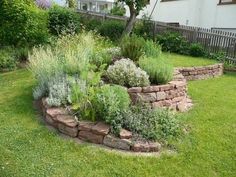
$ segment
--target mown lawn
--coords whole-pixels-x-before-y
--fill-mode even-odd
[[[195,57],[187,56],[176,54],[170,53],[172,54],[168,53],[163,53],[163,55],[167,61],[168,60],[171,63],[176,67],[180,67],[181,66],[185,67],[196,66],[202,66],[209,65],[217,63],[217,61],[215,60],[210,59],[201,57]]]
[[[161,157],[141,157],[122,155],[104,150],[90,145],[85,145],[77,144],[72,141],[63,139],[55,133],[49,131],[44,124],[40,123],[37,118],[37,112],[33,109],[32,100],[32,88],[34,84],[34,80],[29,72],[25,70],[18,70],[10,73],[0,74],[0,177],[28,177],[47,176],[58,177],[62,176],[97,177],[150,177],[154,176],[169,177],[188,177],[192,176],[197,177],[209,176],[236,177],[236,171],[236,73],[228,73],[219,78],[202,81],[189,82],[189,92],[194,101],[195,105],[193,110],[185,114],[183,119],[191,128],[191,133],[174,143],[178,151],[176,155],[161,155]]]

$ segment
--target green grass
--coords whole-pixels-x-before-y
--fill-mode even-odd
[[[168,53],[163,53],[164,56],[166,60],[167,60],[171,63],[176,67],[180,67],[181,66],[185,67],[196,66],[202,66],[209,65],[217,63],[217,61],[215,60],[213,60],[201,57],[194,57],[181,55],[170,53],[172,54]]]
[[[58,177],[62,176],[97,177],[150,177],[154,176],[179,177],[191,177],[215,176],[236,177],[236,164],[235,160],[236,154],[236,89],[236,74],[228,73],[222,77],[203,81],[189,82],[189,92],[194,101],[195,105],[194,109],[184,115],[184,120],[191,128],[191,133],[174,143],[179,153],[174,155],[163,155],[160,157],[140,157],[121,155],[116,153],[108,152],[102,149],[87,144],[81,145],[69,140],[63,139],[55,133],[48,130],[37,118],[37,112],[33,109],[32,102],[32,89],[34,82],[30,73],[24,69],[8,73],[0,74],[0,176],[3,177],[28,177],[47,176]]]

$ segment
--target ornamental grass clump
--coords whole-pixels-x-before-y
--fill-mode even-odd
[[[114,65],[110,65],[107,70],[106,75],[109,81],[112,83],[128,87],[142,86],[146,86],[150,85],[149,78],[149,77],[145,71],[135,65],[134,62],[129,59],[122,59],[120,60],[115,62]]]
[[[144,57],[139,60],[139,66],[145,71],[146,71],[149,76],[151,83],[156,84],[165,84],[170,81],[171,81],[173,77],[173,73],[174,69],[172,65],[167,62],[167,61],[160,57],[156,58],[152,57]]]

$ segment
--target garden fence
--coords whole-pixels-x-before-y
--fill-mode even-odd
[[[226,55],[227,60],[231,63],[236,63],[236,33],[228,32],[220,30],[210,29],[195,27],[180,25],[177,23],[167,23],[155,21],[150,20],[151,29],[150,33],[154,39],[157,34],[161,34],[167,31],[170,31],[177,32],[183,35],[186,39],[188,41],[191,43],[200,43],[204,48],[206,52],[215,54],[220,52],[224,52]],[[95,18],[101,20],[114,20],[127,21],[127,17],[116,16],[105,14],[98,13],[94,12],[84,11],[78,10],[79,13],[86,16],[90,18]]]

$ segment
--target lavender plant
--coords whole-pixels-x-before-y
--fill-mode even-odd
[[[50,9],[48,8],[52,7],[52,1],[50,0],[36,0],[35,2],[38,7],[44,9]]]

